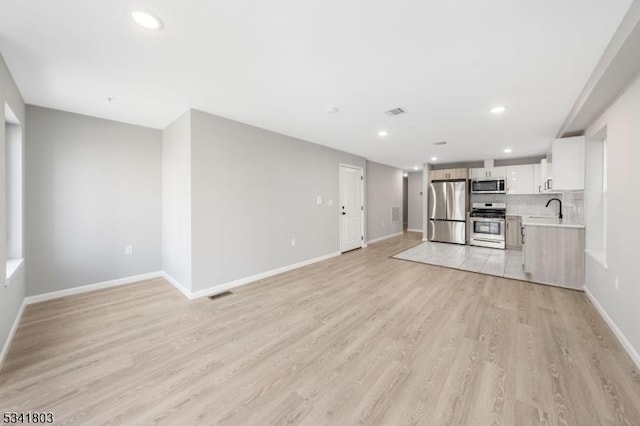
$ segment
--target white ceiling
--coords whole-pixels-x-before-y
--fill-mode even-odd
[[[163,129],[190,107],[364,156],[372,160],[408,169],[437,157],[442,162],[504,158],[503,148],[512,147],[511,158],[541,154],[560,127],[624,15],[633,0],[466,0],[450,1],[328,0],[318,1],[176,0],[98,1],[76,0],[0,0],[0,49],[27,103]],[[162,18],[165,29],[157,33],[138,28],[129,15],[134,8],[148,9]],[[382,113],[399,105],[408,110],[407,115],[391,118]],[[509,108],[503,116],[490,115],[489,108],[502,103]],[[390,135],[381,140],[376,133],[384,127]],[[329,105],[340,108],[337,114],[327,114]],[[446,147],[435,147],[433,142],[448,140]]]

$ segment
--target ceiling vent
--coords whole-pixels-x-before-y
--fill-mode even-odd
[[[448,143],[445,141],[440,141],[438,142],[434,142],[433,145],[437,145],[437,146],[441,145],[445,145]]]
[[[396,107],[396,108],[386,111],[385,112],[386,115],[394,117],[406,113],[406,110],[400,107]]]

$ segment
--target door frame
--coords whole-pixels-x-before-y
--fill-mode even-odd
[[[361,174],[360,188],[362,207],[360,212],[361,218],[361,248],[367,247],[367,243],[365,238],[365,214],[366,208],[364,187],[365,177],[364,168],[360,166],[357,166],[345,163],[339,163],[338,172],[339,177],[338,199],[337,206],[341,205],[340,204],[342,192],[342,182],[341,169],[344,167],[359,170]],[[340,254],[343,254],[342,247],[342,219],[340,215],[340,209],[338,206],[339,224],[339,250]]]

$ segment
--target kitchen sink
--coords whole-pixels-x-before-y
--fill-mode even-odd
[[[530,216],[522,220],[525,223],[530,222],[528,223],[550,224],[561,224],[565,222],[563,220],[556,217],[542,216]]]

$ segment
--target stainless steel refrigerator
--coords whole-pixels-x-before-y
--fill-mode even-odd
[[[428,241],[434,241],[461,244],[466,244],[466,222],[467,202],[466,181],[437,181],[431,183],[429,187],[428,202],[429,217],[428,230]]]

